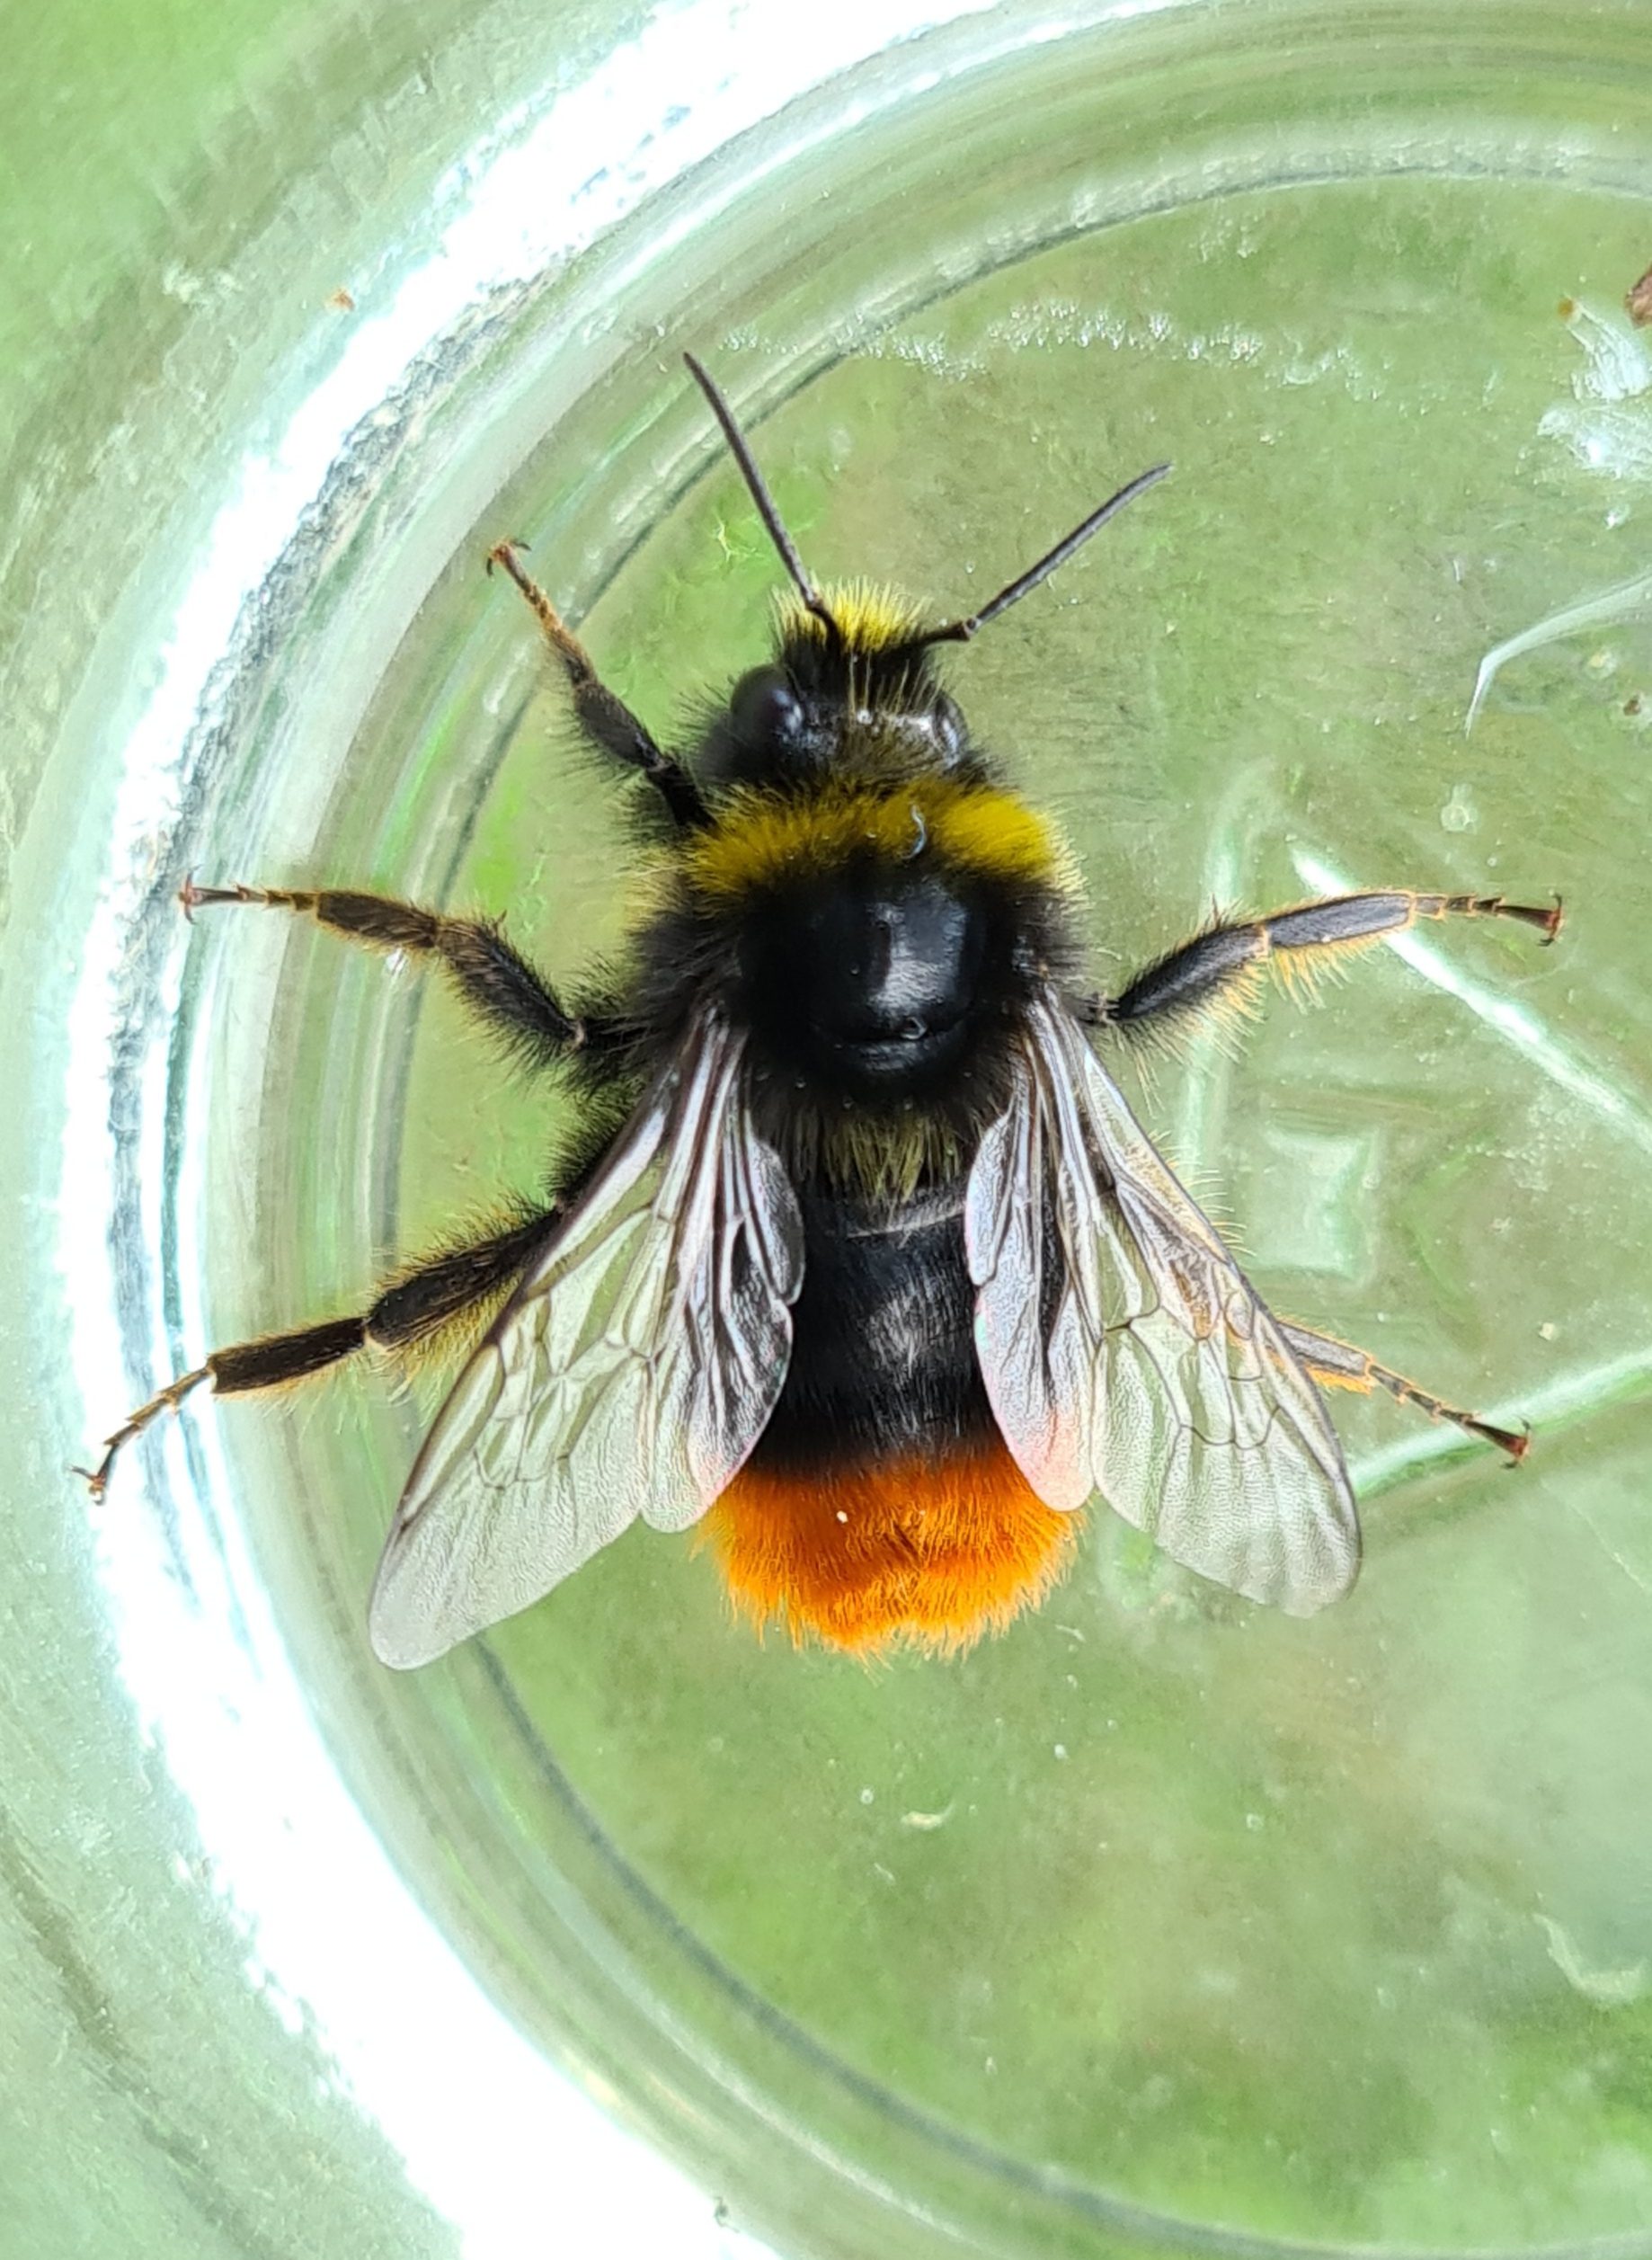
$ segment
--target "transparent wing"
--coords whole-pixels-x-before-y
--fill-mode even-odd
[[[981,1141],[970,1180],[965,1222],[981,1369],[999,1426],[1030,1485],[1053,1508],[1074,1509],[1096,1493],[1184,1565],[1241,1594],[1305,1615],[1343,1595],[1356,1578],[1361,1542],[1341,1449],[1318,1392],[1210,1223],[1149,1143],[1075,1020],[1050,997],[1031,1009],[1010,1104]]]
[[[588,1188],[457,1380],[414,1464],[386,1544],[369,1609],[371,1643],[386,1664],[411,1668],[538,1599],[638,1517],[668,1530],[694,1522],[736,1473],[766,1425],[785,1380],[802,1268],[802,1226],[795,1194],[775,1151],[755,1134],[744,1096],[739,1037],[709,1010],[696,1022],[677,1061],[656,1080]]]

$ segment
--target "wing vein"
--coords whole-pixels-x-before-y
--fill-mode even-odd
[[[784,1381],[791,1347],[791,1305],[801,1286],[802,1226],[795,1194],[778,1158],[754,1130],[746,1097],[742,1036],[708,1003],[693,1017],[678,1053],[656,1077],[566,1218],[458,1379],[414,1464],[386,1544],[369,1610],[374,1649],[390,1665],[414,1666],[536,1601],[640,1516],[660,1528],[686,1527],[726,1486],[762,1433]]]
[[[981,1373],[1001,1433],[1032,1486],[1052,1507],[1073,1508],[1097,1494],[1185,1565],[1247,1596],[1304,1615],[1341,1596],[1358,1574],[1359,1529],[1340,1447],[1318,1392],[1212,1225],[1152,1147],[1076,1021],[1052,992],[1029,1006],[1006,1112],[982,1139],[971,1179],[966,1217]]]

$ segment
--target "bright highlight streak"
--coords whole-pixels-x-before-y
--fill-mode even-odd
[[[1652,612],[1652,572],[1624,582],[1560,609],[1505,640],[1488,652],[1480,663],[1464,725],[1465,736],[1470,732],[1497,674],[1510,660],[1586,628],[1606,625]]]
[[[456,2229],[466,2260],[520,2260],[531,2223],[566,2260],[653,2254],[702,2260],[759,2248],[716,2224],[709,2200],[516,2031],[404,1884],[333,1766],[233,1517],[210,1530],[194,1511],[175,1425],[167,1426],[181,1548],[194,1590],[185,1595],[155,1514],[140,1510],[135,1455],[97,1527],[111,1631],[135,1711],[194,1811],[205,1873],[245,1934],[250,1976],[290,2030],[306,2030],[346,2092],[405,2158],[410,2181]],[[154,690],[121,750],[102,897],[91,924],[68,1031],[69,1105],[60,1191],[60,1264],[68,1281],[103,1277],[120,1174],[108,1125],[127,947],[177,820],[190,751],[243,615],[348,456],[351,438],[489,293],[543,279],[671,182],[829,79],[938,25],[992,12],[992,0],[843,0],[808,19],[763,0],[689,0],[659,7],[588,81],[503,121],[431,191],[424,243],[395,248],[402,277],[337,339],[336,358],[273,440],[247,449],[152,653]],[[169,1068],[161,1039],[120,1087],[138,1110],[146,1243],[156,1245]],[[105,1419],[124,1358],[113,1310],[74,1290],[70,1350],[91,1419]],[[811,130],[818,138],[910,93],[913,75],[887,74]],[[198,1428],[216,1496],[231,1496],[210,1417]],[[159,1018],[174,1009],[184,948],[180,934]],[[157,1308],[150,1357],[163,1372],[170,1356]],[[999,46],[1058,33],[1007,24]],[[802,123],[773,165],[808,145]],[[179,1246],[187,1263],[194,1218],[182,1218]]]

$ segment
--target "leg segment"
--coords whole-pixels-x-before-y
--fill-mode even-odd
[[[508,574],[533,610],[548,644],[564,665],[572,689],[576,715],[587,736],[600,750],[641,770],[659,792],[675,823],[685,827],[705,823],[707,813],[695,781],[679,761],[662,752],[644,725],[601,681],[589,654],[561,618],[546,594],[521,566],[516,552],[527,545],[508,540],[498,544],[487,555],[488,572],[497,564]]]
[[[1440,1400],[1373,1359],[1369,1354],[1333,1338],[1281,1321],[1281,1331],[1311,1377],[1323,1387],[1346,1387],[1367,1394],[1375,1386],[1385,1390],[1398,1401],[1416,1405],[1432,1419],[1447,1421],[1507,1453],[1511,1465],[1523,1459],[1530,1446],[1530,1431],[1517,1433],[1497,1428]]]
[[[1301,905],[1252,921],[1219,923],[1146,968],[1116,999],[1096,999],[1085,1011],[1091,1022],[1128,1026],[1159,1017],[1172,1020],[1193,1018],[1207,1010],[1242,1010],[1254,999],[1265,963],[1273,958],[1285,982],[1311,981],[1320,967],[1426,919],[1497,916],[1540,928],[1546,942],[1552,942],[1561,929],[1562,907],[1558,896],[1549,908],[1511,903],[1501,898],[1393,890],[1346,895]]]
[[[407,1270],[379,1294],[365,1312],[234,1345],[209,1354],[203,1365],[174,1380],[135,1412],[105,1440],[103,1455],[95,1470],[78,1469],[96,1498],[104,1493],[112,1464],[122,1448],[164,1410],[175,1410],[191,1392],[208,1381],[217,1395],[274,1388],[302,1381],[367,1347],[405,1355],[431,1346],[447,1329],[463,1321],[478,1321],[517,1280],[552,1232],[560,1211],[550,1207],[521,1214],[490,1236],[446,1250]]]
[[[245,886],[200,887],[190,878],[179,896],[188,915],[203,906],[233,903],[280,908],[313,914],[325,928],[373,948],[427,953],[440,959],[466,1004],[527,1064],[540,1067],[585,1045],[591,1033],[586,1022],[565,1012],[546,983],[489,923],[449,918],[388,897],[339,889],[296,890]]]

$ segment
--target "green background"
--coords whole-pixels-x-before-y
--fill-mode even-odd
[[[675,363],[680,344],[710,360],[751,415],[785,512],[822,575],[870,572],[950,609],[999,583],[1120,478],[1171,454],[1177,473],[951,674],[981,737],[1068,826],[1088,888],[1097,977],[1110,983],[1196,925],[1212,897],[1270,908],[1331,880],[1566,894],[1559,948],[1515,928],[1428,930],[1421,964],[1378,952],[1301,1013],[1275,1001],[1231,1056],[1217,1046],[1124,1073],[1132,1099],[1287,1313],[1359,1340],[1435,1389],[1538,1428],[1519,1477],[1384,1404],[1337,1403],[1367,1511],[1367,1574],[1354,1598],[1308,1626],[1248,1609],[1177,1574],[1104,1516],[1068,1588],[1020,1627],[954,1668],[901,1659],[873,1672],[759,1645],[727,1623],[710,1564],[636,1531],[543,1608],[432,1671],[388,1681],[363,1651],[362,1595],[421,1411],[368,1375],[292,1404],[203,1414],[253,1568],[236,1594],[271,1595],[310,1714],[350,1791],[419,1899],[536,2049],[785,2244],[831,2253],[938,2251],[955,2229],[1004,2254],[1228,2236],[1457,2250],[1641,2238],[1652,2212],[1646,1515],[1648,640],[1628,604],[1513,663],[1465,738],[1484,652],[1643,568],[1651,362],[1617,311],[1651,251],[1642,198],[1650,85],[1644,12],[1466,11],[1432,45],[1405,11],[1168,13],[883,111],[760,179],[750,153],[709,170],[671,258],[624,245],[514,305],[284,615],[247,723],[175,839],[205,876],[377,884],[503,912],[560,978],[623,923],[626,793],[571,748],[525,614],[475,569],[484,540],[532,536],[535,559],[619,687],[662,727],[758,656],[775,572]],[[4,1304],[0,2249],[21,2254],[487,2250],[352,2096],[324,2033],[259,1964],[233,1891],[177,1784],[183,1741],[138,1721],[120,1622],[64,1465],[84,1448],[63,1365],[71,1302],[103,1283],[54,1271],[63,1025],[101,868],[102,725],[116,739],[155,666],[164,595],[239,451],[317,379],[424,187],[492,117],[544,76],[575,84],[604,38],[580,13],[65,11],[20,31],[1,96],[8,848],[20,849],[1,1042],[20,1283]],[[227,919],[166,947],[181,983],[168,1176],[210,1227],[197,1277],[173,1247],[167,1324],[176,1353],[350,1304],[390,1260],[501,1188],[529,1184],[559,1129],[556,1095],[515,1090],[409,971],[347,958],[325,937]],[[161,1476],[206,1481],[174,1437],[109,1512],[170,1526]],[[554,2172],[544,2212],[515,2218],[506,2247],[561,2248]]]

